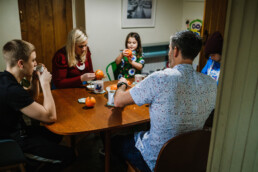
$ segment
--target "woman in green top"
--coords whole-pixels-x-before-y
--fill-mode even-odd
[[[126,38],[125,45],[126,49],[121,53],[119,55],[116,59],[115,61],[118,66],[119,73],[117,79],[120,79],[122,77],[126,78],[130,78],[134,77],[135,74],[140,74],[145,62],[143,58],[142,48],[141,44],[141,40],[139,34],[134,32],[132,32],[128,34]],[[129,51],[130,49],[131,51],[131,52]]]

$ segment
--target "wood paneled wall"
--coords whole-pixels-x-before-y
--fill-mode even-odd
[[[207,60],[204,56],[204,49],[206,41],[209,35],[210,35],[216,31],[218,31],[224,36],[225,25],[226,19],[227,6],[228,0],[206,0],[205,3],[205,7],[203,23],[202,29],[203,45],[202,49],[200,53],[199,65],[198,70],[201,71],[201,70],[205,65]]]
[[[59,49],[65,45],[68,32],[72,29],[72,4],[71,0],[18,0],[19,4],[19,9],[22,39],[30,42],[35,45],[36,49],[37,57],[37,62],[45,64],[49,71],[52,71],[52,58],[55,52]]]

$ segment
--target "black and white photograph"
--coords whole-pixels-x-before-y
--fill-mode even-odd
[[[155,27],[155,16],[156,4],[156,0],[123,0],[122,9],[122,20],[121,25],[122,23],[122,28],[128,28],[147,27]]]
[[[136,18],[145,19],[149,19],[151,18],[152,4],[152,0],[128,0],[127,13],[127,18],[130,19],[138,19]]]

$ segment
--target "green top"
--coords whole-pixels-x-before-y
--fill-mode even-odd
[[[135,74],[140,74],[141,72],[141,70],[138,70],[133,67],[129,62],[127,57],[124,56],[121,61],[121,63],[117,66],[119,67],[118,72],[118,78],[116,79],[120,79],[121,77],[128,78],[133,78]],[[136,61],[138,63],[142,64],[144,67],[145,62],[143,58],[143,54],[141,57],[137,58],[135,54],[135,51],[133,51],[133,54],[132,61]]]

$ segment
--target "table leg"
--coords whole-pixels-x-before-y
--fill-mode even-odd
[[[108,130],[106,131],[105,132],[105,172],[109,172],[110,170],[110,131]]]
[[[72,135],[70,136],[71,142],[71,147],[75,149],[76,141],[76,135]]]

